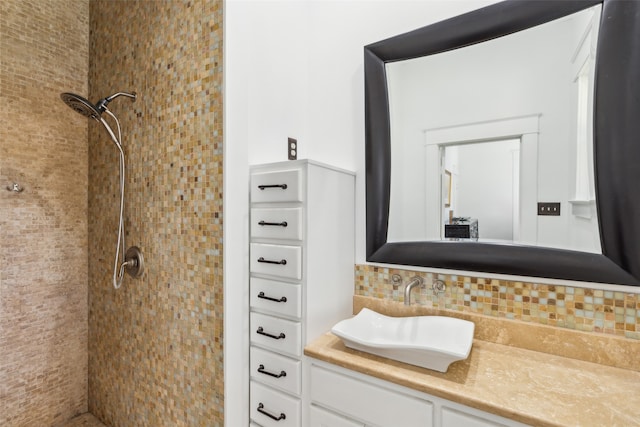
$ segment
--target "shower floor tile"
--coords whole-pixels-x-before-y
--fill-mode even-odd
[[[90,413],[85,413],[74,418],[68,421],[63,427],[104,427],[106,426]]]

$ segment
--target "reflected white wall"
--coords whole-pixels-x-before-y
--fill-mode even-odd
[[[514,239],[514,213],[514,203],[519,203],[514,198],[514,186],[517,187],[518,183],[512,181],[514,167],[513,160],[513,151],[519,151],[520,140],[473,144],[468,144],[457,147],[458,155],[458,162],[452,173],[452,207],[455,216],[470,217],[478,220],[479,234],[480,239],[503,240],[510,241]],[[493,167],[486,167],[489,163]]]

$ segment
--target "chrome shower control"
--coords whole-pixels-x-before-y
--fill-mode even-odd
[[[127,273],[134,278],[139,278],[144,272],[144,259],[140,248],[136,246],[131,246],[125,254],[125,261],[124,265]]]

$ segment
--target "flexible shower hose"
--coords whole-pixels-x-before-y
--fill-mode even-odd
[[[120,166],[119,171],[120,179],[119,183],[120,197],[119,220],[117,242],[114,260],[113,277],[113,285],[115,289],[119,289],[122,284],[125,268],[127,264],[125,260],[125,239],[123,213],[124,215],[124,200],[125,178],[125,159],[121,141],[122,141],[121,130],[119,122],[115,116],[109,110],[105,108],[105,112],[109,114],[115,121],[117,128],[118,136],[116,140],[115,135],[111,135],[115,142],[120,154],[119,159]],[[122,250],[122,261],[119,260],[121,248]]]

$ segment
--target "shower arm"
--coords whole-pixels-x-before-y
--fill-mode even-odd
[[[135,100],[137,98],[137,94],[134,92],[130,93],[124,92],[118,92],[114,94],[113,94],[106,98],[109,102],[117,97],[121,96],[125,96],[131,98]]]
[[[137,94],[134,92],[130,93],[124,92],[118,92],[98,101],[95,106],[98,112],[103,112],[108,111],[107,106],[111,101],[120,96],[123,96],[131,98],[135,101],[137,98]]]

